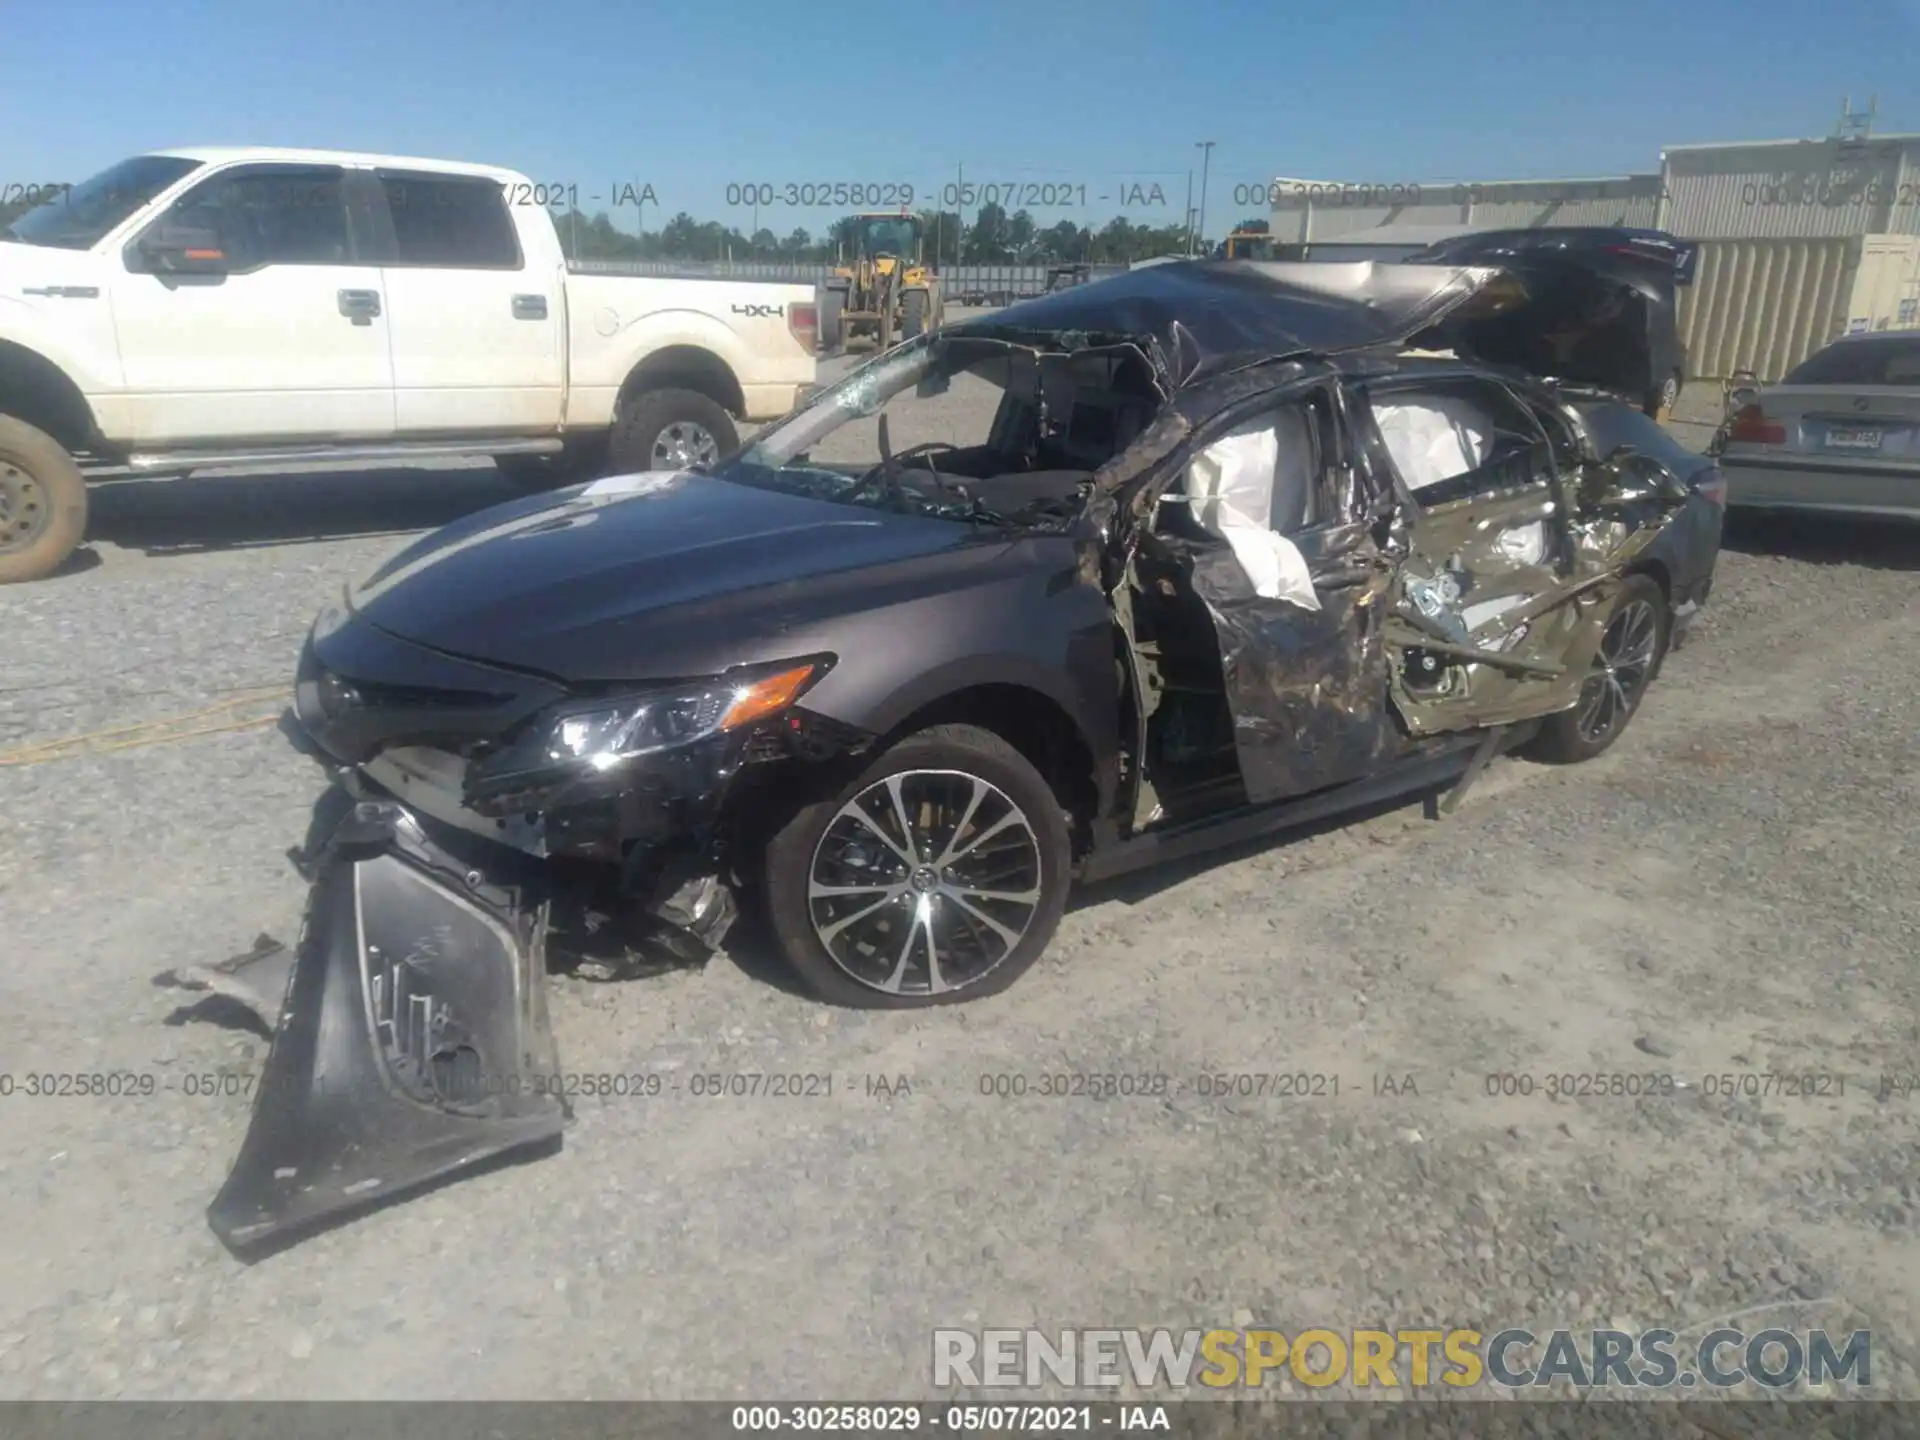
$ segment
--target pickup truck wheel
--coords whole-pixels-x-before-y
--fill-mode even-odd
[[[85,480],[69,453],[52,436],[16,418],[0,415],[0,584],[30,581],[48,576],[66,561],[84,537],[88,509]]]
[[[689,468],[695,464],[715,462],[738,448],[738,435],[731,417],[720,405],[699,392],[679,389],[664,389],[643,393],[623,408],[615,422],[610,443],[610,472],[617,474]]]
[[[1031,763],[997,734],[970,725],[941,725],[912,734],[884,752],[836,792],[803,807],[780,827],[765,849],[760,874],[769,926],[786,958],[814,992],[830,1002],[857,1008],[906,1009],[967,1001],[1003,991],[1038,960],[1058,927],[1069,889],[1070,841],[1066,816],[1052,789]]]
[[[835,356],[842,348],[845,341],[843,317],[847,291],[837,288],[828,288],[822,293],[819,318],[819,353],[823,356]]]
[[[913,339],[922,334],[927,328],[927,294],[923,291],[908,291],[903,298],[903,312],[901,334],[902,341]]]

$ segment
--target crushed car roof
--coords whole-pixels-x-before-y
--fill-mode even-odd
[[[1085,337],[1070,348],[1132,340],[1154,350],[1164,378],[1175,390],[1250,361],[1309,354],[1333,354],[1402,342],[1440,320],[1502,272],[1490,268],[1390,265],[1367,262],[1343,264],[1197,260],[1138,268],[1099,281],[1054,292],[980,318],[944,327],[946,335],[1005,339]]]

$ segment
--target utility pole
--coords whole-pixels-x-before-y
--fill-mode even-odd
[[[1193,203],[1193,176],[1190,167],[1187,173],[1187,189],[1185,207],[1183,214],[1186,233],[1184,252],[1189,259],[1193,257],[1193,225],[1195,213]]]
[[[963,253],[965,231],[964,214],[964,165],[957,165],[956,207],[957,221],[956,250],[956,268],[965,261]]]
[[[1207,183],[1210,165],[1210,154],[1216,143],[1213,139],[1195,143],[1197,148],[1203,149],[1203,164],[1197,229],[1200,242],[1204,245],[1204,234],[1206,222],[1206,207]]]

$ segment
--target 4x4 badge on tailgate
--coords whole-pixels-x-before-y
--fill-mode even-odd
[[[753,318],[771,318],[783,316],[785,312],[783,306],[734,304],[732,308],[732,313],[746,315]]]

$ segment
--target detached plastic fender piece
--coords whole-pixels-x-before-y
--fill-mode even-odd
[[[279,1247],[319,1227],[500,1159],[557,1147],[569,1113],[556,1080],[557,1060],[545,1003],[545,906],[529,914],[471,873],[468,886],[442,871],[412,817],[399,807],[362,806],[326,850],[314,877],[303,934],[244,1142],[229,1177],[207,1211],[210,1226],[226,1246],[244,1258]],[[386,844],[369,852],[368,845],[384,829]]]

